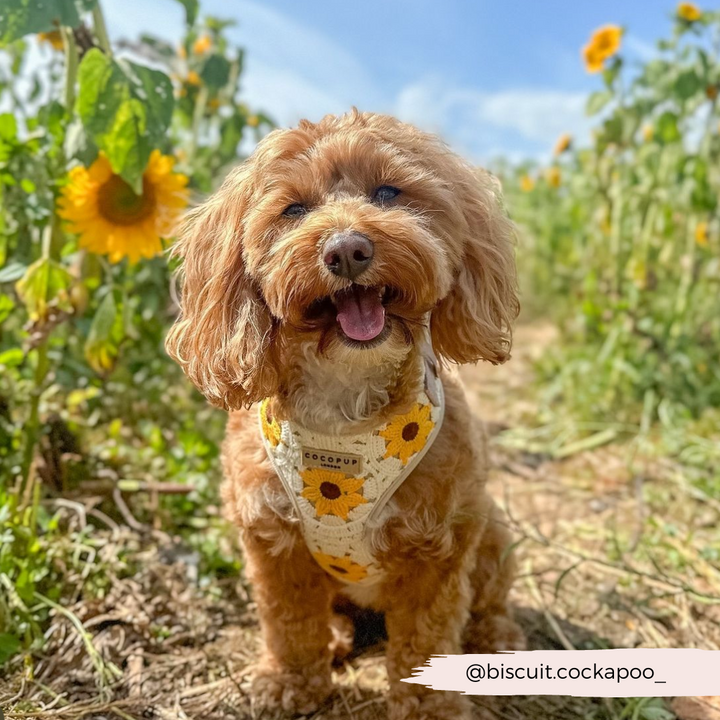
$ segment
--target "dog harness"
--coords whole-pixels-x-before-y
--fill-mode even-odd
[[[424,387],[410,410],[395,416],[372,432],[341,436],[313,432],[292,421],[278,421],[269,410],[270,398],[261,402],[259,412],[263,442],[271,462],[292,502],[308,547],[315,560],[327,573],[346,583],[371,586],[382,578],[382,569],[371,552],[368,530],[378,525],[378,518],[394,493],[417,465],[435,440],[442,424],[445,404],[442,383],[433,370],[426,368]]]

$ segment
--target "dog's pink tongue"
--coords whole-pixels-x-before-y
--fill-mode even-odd
[[[344,333],[353,340],[364,341],[372,340],[380,334],[385,324],[385,311],[376,288],[354,285],[349,289],[344,291],[335,297],[335,302],[337,310],[337,319]]]

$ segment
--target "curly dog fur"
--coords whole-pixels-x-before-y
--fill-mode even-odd
[[[248,406],[270,396],[274,415],[326,433],[358,433],[378,426],[413,403],[422,382],[422,364],[437,355],[444,364],[485,360],[498,364],[509,358],[512,324],[518,312],[512,225],[502,210],[497,184],[489,174],[475,170],[434,137],[390,117],[356,112],[271,133],[210,199],[190,213],[174,252],[184,258],[181,315],[168,337],[167,349],[210,402],[231,411],[223,454],[225,509],[239,528],[263,631],[264,649],[253,679],[254,706],[291,713],[310,713],[331,693],[333,602],[339,594],[385,613],[388,634],[389,716],[392,720],[470,718],[468,698],[399,682],[431,655],[522,647],[523,638],[505,602],[513,574],[508,535],[485,488],[487,472],[486,444],[454,373],[441,369],[446,398],[445,421],[433,446],[391,499],[384,524],[372,531],[372,547],[385,572],[382,583],[368,587],[346,586],[325,573],[310,556],[287,496],[262,447],[256,414]],[[331,236],[349,230],[371,239],[375,255],[358,282],[385,292],[386,331],[380,343],[349,343],[336,318],[332,299],[353,283],[327,269],[321,249]],[[401,192],[388,202],[373,202],[375,190],[386,185]]]

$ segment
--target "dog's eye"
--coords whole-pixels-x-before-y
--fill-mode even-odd
[[[290,205],[283,211],[282,215],[289,217],[299,217],[307,213],[307,208],[303,205],[299,203],[295,203]]]
[[[398,196],[401,192],[398,188],[388,185],[384,185],[377,188],[374,192],[372,197],[372,201],[381,205],[383,205],[390,202]]]

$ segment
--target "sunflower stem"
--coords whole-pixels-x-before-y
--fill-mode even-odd
[[[112,56],[112,48],[100,2],[98,1],[92,11],[93,23],[94,31],[100,47],[107,55]]]
[[[188,156],[191,163],[194,159],[198,147],[199,141],[200,128],[206,109],[208,98],[208,92],[206,86],[202,85],[198,93],[193,115],[191,141]]]
[[[37,347],[37,356],[30,402],[30,412],[25,428],[25,443],[21,468],[20,490],[18,494],[21,509],[30,508],[28,523],[31,532],[35,533],[37,510],[40,498],[40,488],[36,482],[34,461],[36,449],[41,430],[40,402],[46,380],[50,367],[48,352],[50,333],[47,333]],[[41,257],[48,260],[59,254],[62,241],[59,219],[55,214],[51,223],[44,228],[41,245]]]
[[[75,97],[75,86],[77,78],[78,62],[78,53],[73,32],[71,28],[64,26],[61,28],[65,57],[65,74],[64,103],[68,114],[72,113]]]

